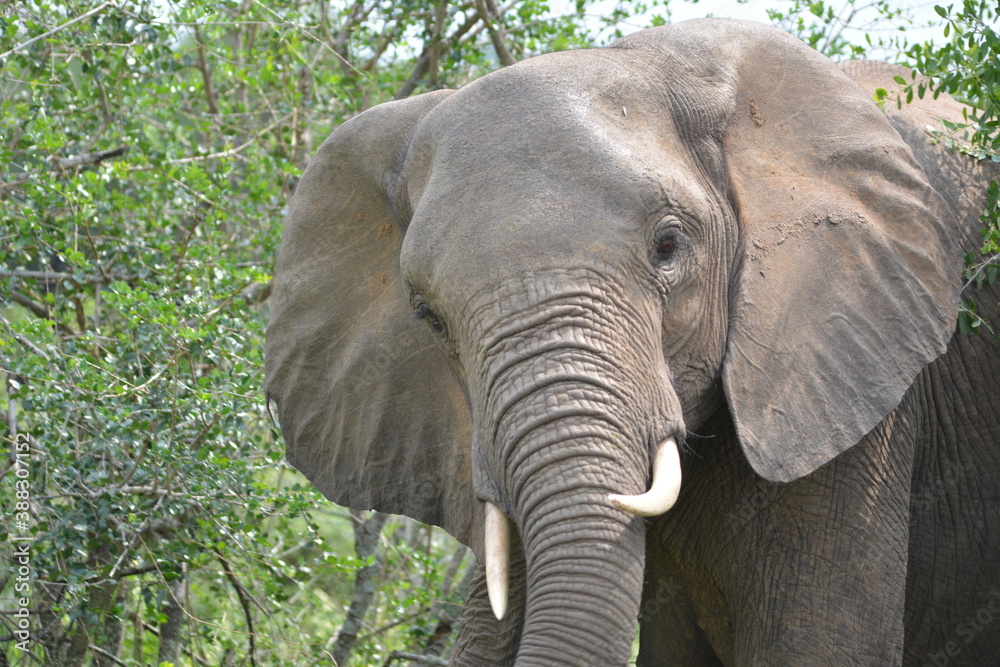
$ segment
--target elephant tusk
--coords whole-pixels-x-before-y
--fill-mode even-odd
[[[681,470],[676,440],[672,436],[659,444],[653,465],[652,482],[649,492],[639,495],[624,495],[612,494],[608,496],[611,503],[620,509],[635,515],[649,517],[658,516],[669,510],[677,500],[681,483]]]
[[[510,523],[508,519],[498,507],[491,502],[487,502],[485,517],[485,560],[487,591],[493,613],[498,620],[502,619],[507,609],[509,585],[508,580],[510,541]]]

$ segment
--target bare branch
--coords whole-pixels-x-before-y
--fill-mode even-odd
[[[216,100],[213,81],[212,72],[206,61],[204,54],[204,41],[201,31],[200,26],[195,26],[195,39],[197,46],[197,56],[198,68],[202,74],[204,90],[206,95],[209,112],[214,115],[219,114],[219,109]]]
[[[980,264],[972,275],[959,291],[963,292],[975,282],[983,271],[989,266],[1000,261],[1000,254],[994,255]]]
[[[243,610],[246,623],[248,628],[249,654],[250,663],[252,667],[256,667],[256,641],[252,613],[250,609],[250,601],[252,598],[237,577],[228,561],[219,550],[213,547],[213,551],[223,566],[224,572],[236,591]]]
[[[127,152],[128,147],[120,146],[115,148],[101,151],[86,152],[76,155],[63,158],[56,155],[50,157],[53,170],[66,171],[81,166],[98,164],[105,160],[121,156]],[[0,191],[20,186],[32,182],[33,178],[45,172],[45,170],[37,170],[17,173],[18,179],[8,183],[0,184]]]
[[[345,61],[341,55],[334,50],[332,46],[301,26],[296,24],[289,24],[281,20],[281,16],[275,11],[258,0],[250,0],[257,6],[279,19],[279,25],[286,25],[294,29],[312,39],[335,55],[343,63],[352,70],[362,76],[363,80],[370,84],[377,91],[378,87],[365,72],[361,71],[348,61]]]
[[[373,558],[372,564],[359,569],[355,576],[355,588],[347,615],[338,632],[332,652],[335,664],[342,665],[347,664],[351,652],[357,640],[358,633],[378,584],[378,579],[382,569],[382,565],[376,554],[380,534],[388,515],[376,512],[365,518],[362,512],[351,511],[355,524],[355,552],[359,559]]]
[[[186,616],[184,607],[187,601],[187,584],[186,567],[182,563],[181,572],[182,576],[166,584],[168,597],[164,601],[164,612],[165,618],[160,626],[160,640],[158,650],[157,664],[173,664],[178,662],[184,643],[182,634]]]
[[[393,97],[397,100],[403,99],[412,94],[419,82],[427,73],[431,59],[431,44],[425,44],[424,49],[417,61],[411,74],[397,90]],[[458,40],[476,26],[480,21],[480,16],[474,12],[447,40]]]
[[[476,0],[478,12],[489,33],[493,45],[502,66],[512,65],[516,62],[505,43],[505,30],[495,0]]]
[[[61,25],[46,32],[36,36],[18,45],[4,53],[0,54],[0,60],[15,52],[26,47],[35,42],[46,38],[101,11],[112,4],[111,0],[108,0],[97,7]]]
[[[8,321],[0,314],[0,321],[14,339],[35,354],[48,361],[49,357],[46,353],[25,337],[12,329]]]
[[[112,661],[116,664],[124,667],[128,667],[128,664],[122,661],[114,655],[107,651],[93,644],[89,644],[88,647],[91,651]]]
[[[428,70],[428,86],[433,88],[436,84],[437,74],[444,44],[443,41],[443,34],[445,22],[447,18],[447,10],[448,0],[439,0],[434,15],[434,25],[430,40]]]
[[[400,651],[392,651],[383,666],[388,667],[396,660],[405,660],[425,665],[442,666],[448,666],[448,660],[435,656],[428,656],[412,653]]]
[[[12,290],[11,295],[11,299],[16,303],[24,307],[38,317],[44,319],[51,319],[49,309],[43,305],[38,303],[22,293]]]
[[[352,32],[373,9],[374,5],[366,10],[363,0],[356,0],[337,35],[331,41],[332,50],[339,56],[340,63],[346,77],[353,77],[356,70],[350,61],[350,55],[347,46]]]
[[[403,19],[397,19],[391,27],[389,27],[389,22],[387,21],[372,55],[368,62],[361,66],[361,70],[367,72],[371,72],[375,67],[378,61],[395,38]]]
[[[119,579],[126,577],[139,575],[155,571],[158,571],[158,567],[153,564],[135,568],[126,569],[119,572],[117,574],[114,578]]]
[[[83,153],[78,155],[62,158],[54,155],[51,159],[57,168],[67,170],[80,166],[92,164],[97,164],[105,160],[123,155],[128,151],[128,146],[120,146],[115,148],[101,151]]]
[[[73,273],[62,273],[58,271],[20,271],[22,270],[12,271],[9,269],[0,269],[0,276],[13,276],[16,278],[26,278],[30,280],[64,280],[68,278],[73,278]]]
[[[254,136],[242,144],[233,148],[224,151],[208,154],[167,160],[167,164],[179,164],[226,157],[238,157],[239,152],[256,142],[263,136],[292,117],[292,113],[288,113],[261,130]],[[147,169],[145,166],[136,170]]]
[[[193,652],[188,647],[182,647],[182,650],[185,656],[202,665],[209,666],[211,663]],[[142,621],[141,626],[144,631],[148,631],[155,636],[160,637],[160,630],[146,621]],[[187,614],[188,617],[195,618],[189,614]]]

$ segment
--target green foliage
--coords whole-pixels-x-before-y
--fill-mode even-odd
[[[823,1],[790,0],[787,7],[783,5],[765,10],[771,22],[798,37],[815,49],[836,60],[843,60],[869,57],[869,52],[874,48],[892,53],[898,51],[905,42],[904,34],[907,27],[914,24],[909,8],[900,6],[888,0],[875,0],[871,2],[860,2],[856,0],[847,0],[838,4]],[[889,35],[872,38],[873,34]]]
[[[962,5],[935,6],[935,11],[945,22],[945,36],[951,40],[943,44],[926,43],[914,45],[906,52],[916,71],[929,78],[930,87],[925,81],[907,82],[907,101],[912,100],[915,91],[920,98],[931,88],[935,97],[943,91],[970,105],[964,110],[964,123],[943,122],[944,127],[940,135],[947,145],[979,159],[1000,162],[1000,36],[994,27],[998,18],[996,5],[985,0],[963,0]],[[981,217],[983,242],[979,253],[968,253],[965,258],[967,287],[994,283],[1000,275],[1000,206],[997,182],[990,182],[987,194],[987,205]],[[972,298],[966,297],[963,301],[959,319],[959,330],[964,333],[996,332],[980,315]]]
[[[1000,188],[996,181],[990,181],[987,192],[987,206],[980,219],[985,226],[979,231],[983,238],[983,244],[978,253],[967,253],[965,259],[967,283],[964,287],[991,285],[1000,279]],[[994,327],[979,315],[974,299],[966,298],[962,302],[959,314],[959,331],[964,334],[986,331],[996,335]]]
[[[242,583],[264,609],[278,604],[308,578],[308,562],[276,571],[271,562],[275,548],[310,536],[299,518],[319,501],[309,486],[273,488],[283,455],[259,399],[263,310],[260,301],[280,227],[283,186],[296,172],[287,134],[247,133],[245,101],[225,90],[214,112],[206,110],[206,77],[195,63],[200,52],[185,27],[158,22],[151,5],[39,2],[5,8],[2,118],[5,151],[2,254],[6,336],[0,342],[3,364],[19,387],[9,393],[9,428],[30,439],[31,527],[5,524],[6,532],[31,535],[33,655],[52,664],[81,664],[87,654],[130,652],[135,665],[157,658],[144,644],[166,625],[167,583],[182,578],[191,594],[189,613],[200,621],[189,630],[204,639],[245,629],[232,582],[224,581],[223,569],[235,568]],[[274,616],[256,649],[260,655],[287,655],[282,638],[296,635],[292,617]],[[214,629],[197,607],[210,589],[215,604],[234,620]],[[295,90],[275,89],[268,124],[296,103]],[[0,493],[7,507],[11,485],[3,483]],[[261,39],[259,49],[266,54],[275,46]],[[62,26],[52,37],[34,39]]]
[[[926,76],[932,77],[935,94],[946,92],[970,105],[965,123],[948,127],[948,129],[966,131],[967,151],[972,155],[981,159],[988,158],[1000,162],[1000,37],[994,28],[998,8],[985,0],[964,0],[960,8],[935,6],[935,11],[945,20],[945,35],[950,37],[950,41],[943,44],[915,44],[907,52],[917,70]]]

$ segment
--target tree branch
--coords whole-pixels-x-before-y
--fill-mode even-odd
[[[120,146],[115,148],[101,151],[86,152],[64,158],[55,155],[49,156],[52,163],[52,170],[66,171],[81,166],[97,164],[105,160],[121,156],[127,152],[128,147]],[[11,182],[0,184],[0,191],[30,183],[37,176],[45,172],[45,170],[35,170],[33,171],[19,172],[14,175],[20,178]]]
[[[236,576],[227,560],[217,548],[213,547],[213,551],[223,566],[224,572],[236,591],[243,610],[248,629],[248,637],[250,654],[249,657],[251,666],[256,667],[256,644],[252,613],[250,609],[250,601],[251,597],[242,584]]]
[[[428,656],[401,651],[392,651],[383,666],[388,667],[396,660],[406,660],[420,664],[438,666],[448,666],[448,660],[435,656]]]
[[[202,75],[203,81],[209,112],[214,115],[218,115],[219,111],[214,90],[213,78],[211,70],[208,66],[204,54],[204,43],[200,28],[200,26],[195,26],[195,39],[197,46],[197,54],[198,68]]]
[[[505,30],[495,0],[476,0],[478,12],[489,33],[493,45],[502,66],[512,65],[516,62],[505,43]]]
[[[206,666],[210,666],[209,662],[186,647],[182,647],[182,652],[193,661]],[[142,629],[151,633],[155,636],[159,637],[160,635],[159,629],[155,627],[146,621],[142,621],[141,624]],[[189,617],[195,618],[189,614],[188,614]]]
[[[52,156],[52,160],[55,166],[60,169],[67,170],[80,166],[92,164],[97,164],[104,160],[124,155],[128,151],[128,146],[120,146],[115,148],[101,151],[88,152],[64,158],[57,156]]]
[[[394,96],[395,100],[404,99],[414,92],[419,82],[427,73],[431,59],[431,44],[425,43],[424,49],[417,61],[411,74],[397,90]],[[474,13],[447,39],[456,41],[474,28],[481,20],[478,13]]]
[[[960,290],[960,294],[963,292],[974,283],[982,272],[989,266],[1000,261],[1000,254],[994,255],[980,264],[972,275],[962,287]]]
[[[18,342],[30,351],[48,361],[49,359],[47,354],[21,334],[13,330],[8,321],[0,314],[0,321],[7,330],[10,335]]]
[[[35,42],[46,38],[101,11],[114,3],[109,0],[81,15],[74,18],[59,26],[40,35],[38,35],[18,45],[4,53],[0,54],[0,59],[5,58],[16,51],[24,48]]]
[[[380,534],[388,515],[378,512],[373,513],[366,519],[361,512],[351,511],[355,524],[355,551],[358,558],[364,560],[372,558],[372,564],[361,568],[356,572],[354,591],[347,615],[337,634],[336,640],[332,651],[335,664],[346,665],[357,639],[358,633],[377,587],[382,566],[376,554]]]
[[[440,64],[440,59],[443,49],[443,41],[442,37],[447,16],[447,10],[448,0],[439,0],[434,13],[434,26],[431,35],[428,68],[428,86],[432,88],[436,85],[437,75]]]
[[[226,157],[237,157],[240,151],[253,144],[266,134],[282,123],[291,118],[292,113],[288,113],[261,130],[254,136],[242,144],[233,148],[214,153],[167,160],[167,164],[181,164],[198,161]],[[147,170],[153,167],[141,167],[134,170]]]
[[[390,28],[388,20],[380,36],[371,58],[359,68],[363,71],[369,73],[374,69],[378,61],[395,38],[401,23],[401,19],[397,19]]]
[[[168,599],[164,600],[164,611],[165,619],[160,626],[160,640],[158,649],[157,664],[167,663],[172,664],[177,663],[183,648],[184,641],[183,631],[186,614],[184,607],[186,603],[187,593],[187,582],[186,569],[182,563],[182,569],[180,577],[166,584]]]
[[[89,644],[88,648],[95,653],[114,662],[116,664],[124,667],[128,667],[128,664],[122,661],[117,657],[109,652],[93,644]]]
[[[338,55],[345,77],[353,78],[356,70],[350,60],[350,55],[347,48],[348,42],[353,31],[375,6],[365,9],[363,0],[356,0],[337,35],[331,39],[331,46],[334,52]]]
[[[12,289],[11,294],[11,299],[16,303],[26,308],[36,316],[43,319],[51,319],[49,309],[43,305],[36,302],[25,295]]]
[[[158,567],[153,564],[140,567],[127,569],[118,572],[114,578],[117,579],[143,574],[154,571],[158,571]]]

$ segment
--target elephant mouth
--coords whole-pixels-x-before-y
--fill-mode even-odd
[[[681,471],[678,448],[675,437],[668,437],[661,442],[657,448],[652,468],[652,480],[649,490],[643,494],[631,495],[609,494],[608,499],[612,505],[635,516],[652,517],[662,515],[674,505],[679,494],[681,483]],[[504,617],[508,606],[511,529],[511,523],[501,509],[491,502],[487,502],[485,514],[485,562],[487,589],[491,608],[498,621]]]

